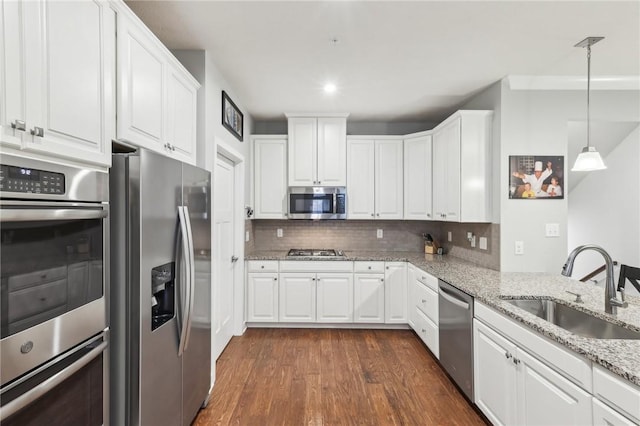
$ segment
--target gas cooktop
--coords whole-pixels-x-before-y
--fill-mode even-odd
[[[296,257],[329,257],[344,256],[343,252],[339,250],[329,249],[292,249],[288,252],[287,256]]]

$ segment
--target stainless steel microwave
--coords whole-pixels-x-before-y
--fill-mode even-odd
[[[342,187],[289,187],[288,200],[288,217],[291,219],[346,219],[346,188]]]

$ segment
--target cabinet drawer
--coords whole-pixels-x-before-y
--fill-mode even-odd
[[[8,318],[9,322],[14,322],[47,311],[51,310],[58,306],[65,305],[67,301],[67,279],[61,279],[56,281],[51,282],[41,285],[29,287],[25,289],[9,293],[9,301]]]
[[[354,273],[384,273],[384,262],[380,261],[354,261]]]
[[[416,279],[423,284],[430,288],[434,291],[438,292],[438,279],[435,277],[416,267],[415,275],[416,273]]]
[[[634,426],[638,424],[637,422],[633,422],[608,406],[596,398],[592,398],[593,412],[593,424],[597,426]]]
[[[435,357],[439,359],[439,333],[437,325],[432,322],[417,306],[414,310],[414,321],[416,326],[415,331],[435,356]]]
[[[9,291],[13,292],[23,288],[39,285],[44,283],[66,278],[67,272],[67,266],[62,266],[54,268],[13,276],[8,278],[8,283]]]
[[[248,272],[278,272],[278,261],[253,261],[247,261],[247,268]]]
[[[593,369],[593,392],[594,396],[605,402],[633,420],[640,423],[640,388],[629,382],[594,364]]]
[[[414,288],[415,306],[419,309],[433,322],[438,325],[439,312],[438,307],[438,294],[418,281],[414,281]]]
[[[315,273],[332,272],[353,272],[353,261],[334,260],[336,261],[281,261],[279,265],[280,272],[311,272]]]

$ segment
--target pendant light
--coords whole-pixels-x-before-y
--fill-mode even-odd
[[[575,47],[587,47],[587,144],[578,156],[574,165],[571,171],[590,171],[606,169],[606,166],[597,150],[594,147],[590,146],[590,73],[591,51],[591,46],[605,38],[603,37],[588,37],[574,46]]]

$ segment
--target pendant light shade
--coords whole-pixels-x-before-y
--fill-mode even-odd
[[[590,73],[591,51],[591,46],[604,38],[605,37],[588,37],[574,46],[576,47],[587,47],[587,144],[578,156],[574,165],[571,171],[592,171],[606,169],[606,166],[597,150],[594,147],[590,146]]]

